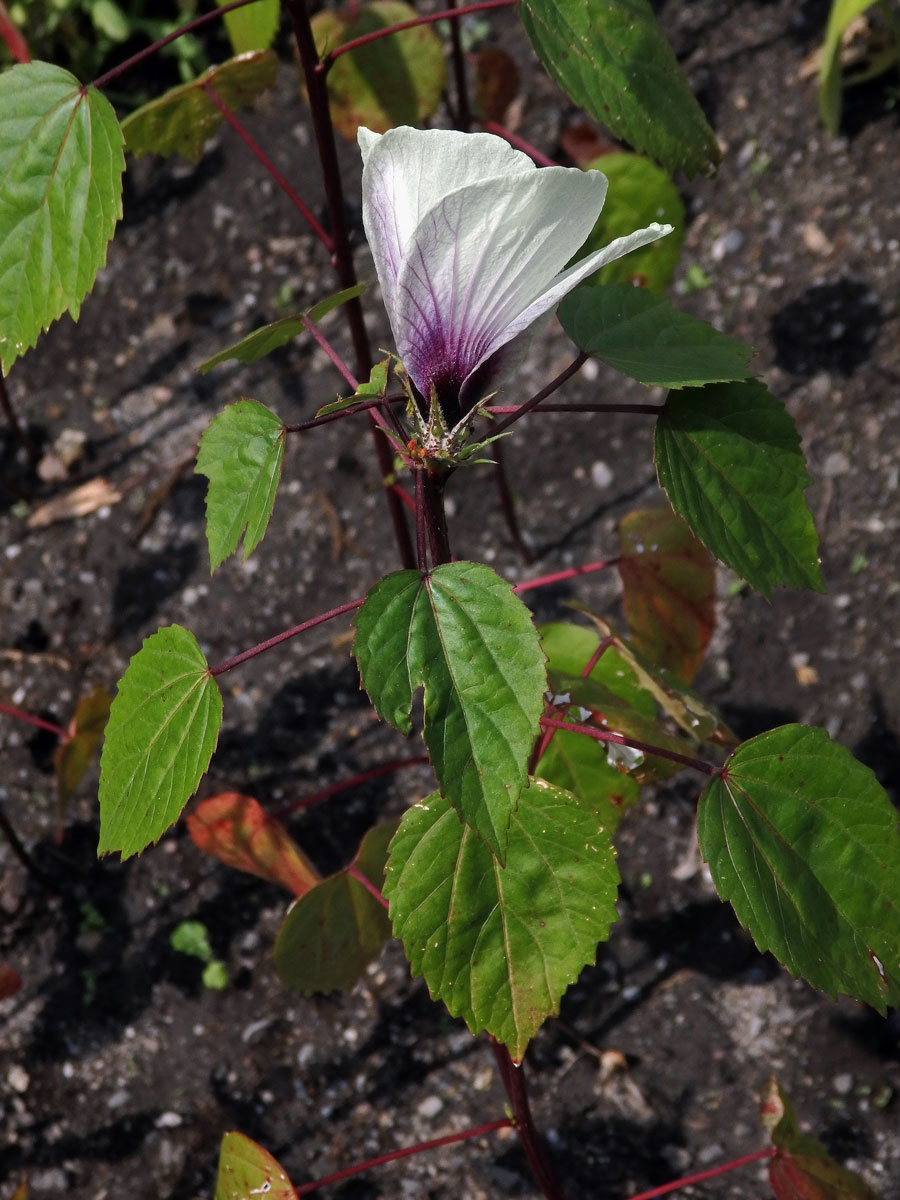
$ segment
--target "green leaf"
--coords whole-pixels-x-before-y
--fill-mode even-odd
[[[205,965],[201,976],[204,987],[210,990],[222,991],[228,987],[229,977],[225,964],[219,960],[214,959]]]
[[[223,115],[205,89],[210,87],[231,111],[250,106],[274,84],[278,68],[278,59],[274,52],[267,50],[242,54],[218,66],[211,67],[196,79],[174,88],[133,112],[122,124],[127,151],[137,157],[152,153],[164,156],[180,153],[196,164],[202,156],[205,145],[223,120]]]
[[[384,886],[395,935],[402,939],[413,973],[424,977],[432,997],[442,999],[453,1016],[461,1016],[475,1035],[485,1028],[519,1059],[546,1016],[557,1012],[560,997],[584,965],[594,961],[598,941],[605,940],[616,917],[615,903],[618,879],[613,847],[597,813],[587,804],[539,779],[526,788],[510,823],[507,861],[504,869],[470,827],[461,824],[449,803],[436,793],[407,811],[391,845]]]
[[[305,312],[285,317],[257,329],[236,343],[218,352],[199,366],[197,372],[205,374],[215,366],[227,360],[235,360],[245,363],[255,362],[285,345],[304,329],[304,318],[314,323],[319,321],[335,308],[361,295],[366,289],[367,284],[358,284],[324,299]]]
[[[95,88],[84,88],[69,71],[44,63],[17,64],[0,75],[0,369],[5,375],[18,357],[35,344],[40,333],[67,310],[76,321],[84,298],[93,286],[98,270],[105,264],[107,247],[122,212],[123,137],[111,105]]]
[[[628,284],[613,284],[608,286],[579,288],[569,294],[560,305],[559,318],[566,332],[579,347],[619,371],[645,384],[676,388],[747,379],[751,374],[746,364],[753,353],[752,347],[717,331],[706,322],[675,309],[662,297]]]
[[[320,408],[316,414],[317,418],[352,407],[361,401],[384,396],[387,388],[390,358],[388,357],[375,364],[371,369],[369,381],[360,384],[357,390],[352,396],[343,397]]]
[[[715,626],[715,563],[704,547],[691,533],[685,522],[668,508],[660,505],[653,508],[634,510],[619,525],[620,551],[618,567],[623,587],[623,602],[632,638],[639,651],[654,663],[671,671],[686,683],[690,683],[701,665]]]
[[[698,835],[720,897],[731,902],[739,919],[762,951],[770,950],[790,971],[831,994],[846,993],[881,1011],[900,1004],[900,843],[897,813],[871,771],[819,729],[790,724],[741,744],[700,798]]]
[[[221,1145],[215,1196],[215,1200],[249,1200],[253,1197],[264,1195],[267,1200],[297,1200],[297,1194],[277,1160],[258,1144],[239,1132],[229,1132],[224,1135]]]
[[[574,102],[642,153],[649,154],[671,172],[682,169],[691,174],[710,171],[722,158],[716,139],[691,91],[647,0],[604,0],[585,4],[584,0],[521,0],[519,8],[528,37],[546,69]]]
[[[210,962],[214,956],[209,940],[207,928],[202,922],[187,920],[179,923],[170,934],[169,943],[174,950],[187,956],[194,957],[205,963]]]
[[[800,1131],[792,1104],[774,1077],[769,1081],[764,1098],[762,1112],[763,1124],[769,1129],[776,1154],[770,1161],[769,1170],[770,1183],[776,1200],[878,1200],[875,1194],[861,1178],[833,1160],[818,1140]]]
[[[602,171],[609,179],[609,188],[604,206],[591,234],[576,256],[578,260],[618,239],[654,222],[673,225],[673,232],[603,267],[586,281],[589,286],[631,282],[638,278],[650,292],[662,292],[668,287],[680,258],[686,225],[686,215],[680,194],[667,173],[647,158],[624,152],[603,155],[588,163],[585,169]]]
[[[147,638],[124,674],[112,705],[102,754],[99,796],[101,825],[98,854],[119,850],[125,859],[157,840],[177,818],[206,770],[217,741],[223,710],[221,695],[194,636],[185,628],[173,624]]]
[[[839,130],[843,102],[842,71],[840,55],[842,35],[851,22],[873,5],[876,0],[833,0],[829,16],[824,43],[822,48],[819,81],[819,108],[821,119],[831,134],[836,136]]]
[[[327,83],[334,126],[347,139],[355,142],[359,125],[363,125],[382,134],[396,125],[419,125],[437,110],[446,80],[446,71],[442,44],[430,25],[421,25],[374,41],[339,57],[328,72]],[[376,0],[370,4],[355,5],[339,11],[322,10],[310,19],[317,49],[322,54],[359,37],[416,18],[417,13],[411,6],[398,0]]]
[[[93,0],[90,9],[92,23],[98,32],[113,41],[120,42],[127,40],[130,30],[128,18],[119,5],[110,0]]]
[[[235,550],[244,537],[244,562],[263,537],[272,512],[281,473],[284,449],[284,428],[279,418],[264,406],[252,400],[241,400],[229,406],[216,416],[200,440],[195,471],[209,478],[206,501],[207,535],[212,572]]]
[[[548,659],[548,672],[578,677],[600,646],[600,638],[596,632],[579,625],[560,622],[542,625],[539,630],[542,648]],[[588,678],[603,685],[637,712],[648,718],[655,717],[657,709],[652,695],[643,687],[634,670],[613,647],[604,651]]]
[[[346,868],[327,878],[308,891],[292,905],[281,928],[275,947],[275,965],[279,975],[287,985],[307,995],[351,988],[371,961],[377,956],[392,931],[385,907]],[[390,821],[378,825],[368,831],[351,866],[367,878],[378,891],[382,887],[389,843],[397,828],[397,821]]]
[[[380,716],[403,732],[411,731],[411,699],[420,686],[425,688],[425,742],[442,791],[468,825],[484,838],[501,861],[505,860],[506,828],[526,780],[527,761],[539,727],[546,681],[544,659],[529,611],[512,590],[512,586],[485,565],[460,562],[437,567],[427,576],[409,569],[388,575],[372,588],[357,616],[354,649],[364,686]]]
[[[279,0],[259,0],[245,7],[227,12],[224,16],[225,27],[235,55],[239,55],[247,52],[267,50],[272,45],[279,27],[280,17]],[[229,0],[216,0],[217,4],[222,8]]]
[[[656,426],[654,450],[659,480],[673,506],[709,550],[768,598],[776,585],[824,589],[818,564],[818,539],[802,493],[810,483],[794,422],[781,403],[756,381],[736,384],[722,384],[670,394]]]
[[[592,807],[598,814],[607,832],[612,833],[617,829],[625,812],[639,801],[639,786],[633,777],[620,771],[609,762],[605,746],[587,736],[564,730],[558,730],[539,761],[536,772],[540,778],[574,795]]]

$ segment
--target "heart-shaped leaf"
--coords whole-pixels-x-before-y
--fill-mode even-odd
[[[605,940],[616,917],[617,867],[609,836],[594,808],[542,780],[532,780],[510,822],[506,864],[503,868],[484,842],[459,821],[451,805],[437,793],[407,811],[391,845],[384,887],[396,936],[402,939],[413,973],[424,978],[433,997],[442,999],[453,1016],[461,1016],[475,1035],[485,1028],[519,1060],[546,1016],[557,1012],[560,997],[585,964],[594,961],[598,941]]]
[[[357,616],[354,648],[363,684],[380,716],[405,733],[411,731],[411,700],[420,686],[425,688],[425,742],[442,791],[465,822],[485,840],[500,860],[504,861],[508,820],[526,783],[528,758],[538,731],[546,682],[544,659],[529,610],[513,591],[512,586],[485,565],[461,562],[440,566],[427,574],[409,570],[388,575],[371,590]]]
[[[871,771],[819,728],[788,725],[758,736],[738,747],[700,797],[698,832],[701,848],[720,896],[732,904],[739,919],[762,951],[770,950],[790,971],[834,996],[841,992],[864,1001],[881,1012],[900,1003],[900,846],[897,813]]]
[[[21,63],[0,74],[0,369],[5,374],[18,357],[35,344],[39,334],[66,310],[77,321],[82,303],[106,259],[107,247],[122,211],[123,136],[111,105],[95,88],[84,88],[70,72],[44,62]]]
[[[244,540],[244,562],[262,539],[273,509],[281,472],[284,450],[284,428],[280,419],[266,407],[255,401],[245,399],[230,405],[214,419],[200,441],[195,470],[209,479],[206,501],[206,530],[212,572],[237,548],[243,536]]]
[[[397,125],[420,125],[439,105],[446,77],[443,49],[440,40],[429,25],[419,25],[362,46],[337,58],[327,74],[328,89],[334,126],[347,139],[355,142],[360,124],[380,134]],[[355,4],[343,10],[323,10],[315,14],[311,21],[317,49],[323,55],[349,41],[417,17],[415,10],[401,0],[376,0],[367,4]]]
[[[179,625],[171,625],[147,638],[124,674],[111,707],[101,759],[99,854],[119,850],[125,859],[155,841],[176,820],[206,771],[218,738],[223,708],[221,695],[194,635]]]
[[[289,986],[307,995],[352,987],[368,965],[378,954],[391,932],[389,917],[382,903],[354,874],[364,876],[378,894],[382,886],[389,843],[397,828],[397,821],[378,824],[366,834],[350,867],[323,880],[294,903],[284,920],[275,948],[275,966],[282,980]]]
[[[274,84],[278,68],[278,57],[272,50],[244,53],[220,65],[212,67],[192,81],[174,88],[134,111],[122,124],[127,151],[137,157],[152,153],[163,156],[179,153],[195,163],[199,162],[207,142],[224,119],[221,111],[205,89],[210,88],[231,111],[250,106]]]

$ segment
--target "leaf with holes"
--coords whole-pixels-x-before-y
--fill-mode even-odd
[[[617,829],[625,812],[639,801],[639,785],[632,776],[617,769],[609,760],[604,745],[585,735],[558,729],[537,765],[536,774],[542,779],[574,795],[592,807],[598,814],[607,832],[612,833]]]
[[[179,625],[171,625],[147,638],[125,672],[111,707],[100,765],[100,834],[98,854],[119,850],[125,859],[158,839],[180,814],[206,770],[217,741],[223,710],[221,695],[194,635]]]
[[[357,616],[354,649],[364,687],[381,717],[403,732],[411,731],[410,711],[414,694],[422,686],[425,690],[425,742],[442,791],[466,823],[485,839],[502,863],[505,859],[507,823],[527,779],[527,761],[539,728],[546,682],[544,658],[530,612],[505,581],[485,565],[460,562],[437,567],[427,575],[411,570],[392,573],[374,586]]]
[[[676,512],[680,514],[710,551],[769,598],[775,585],[825,590],[818,565],[818,539],[803,493],[810,482],[794,422],[781,403],[756,381],[715,385],[671,393],[656,424],[654,451],[659,480]]]
[[[792,1104],[774,1077],[767,1086],[761,1113],[764,1126],[769,1130],[776,1153],[769,1163],[769,1179],[776,1200],[878,1200],[875,1194],[861,1178],[832,1159],[820,1141],[800,1131]]]
[[[241,400],[229,406],[215,417],[199,443],[195,472],[206,476],[209,481],[206,499],[206,530],[212,573],[236,548],[244,537],[244,562],[262,539],[273,509],[281,472],[284,450],[284,430],[281,420],[266,407],[253,400]]]
[[[252,106],[262,94],[274,85],[278,67],[278,57],[272,50],[264,50],[240,55],[220,65],[212,67],[192,81],[174,88],[139,108],[123,121],[122,128],[126,141],[126,150],[137,157],[152,153],[163,156],[179,153],[195,163],[199,162],[207,142],[222,122],[223,114],[205,89],[210,88],[231,111]]]
[[[243,8],[235,9],[224,14],[224,23],[234,54],[239,55],[254,51],[265,51],[272,45],[278,30],[280,19],[280,9],[279,0],[256,0],[258,1]],[[215,0],[220,7],[224,6],[229,0]]]
[[[475,1035],[485,1029],[520,1059],[546,1016],[556,1013],[562,993],[595,958],[597,943],[606,939],[616,918],[617,866],[608,833],[593,807],[542,780],[531,781],[510,821],[505,868],[468,826],[461,824],[449,802],[436,793],[407,811],[391,845],[384,887],[395,935],[402,939],[413,973],[424,978],[433,997],[442,999],[452,1015],[462,1017]]]
[[[676,388],[747,379],[751,374],[747,364],[753,352],[751,347],[716,330],[706,322],[673,308],[664,297],[626,283],[619,283],[601,287],[581,287],[570,293],[560,304],[559,319],[566,332],[579,348],[626,375],[648,385]]]
[[[285,317],[257,329],[239,341],[220,351],[197,367],[199,373],[206,374],[214,367],[228,360],[235,360],[244,363],[253,363],[281,348],[305,329],[304,318],[315,324],[337,307],[361,295],[366,289],[367,284],[357,284],[322,300],[305,312]]]
[[[66,311],[77,321],[84,300],[106,260],[107,247],[122,211],[123,136],[111,105],[95,88],[84,88],[70,72],[43,62],[17,64],[0,75],[0,370],[4,375],[24,352],[35,345],[39,334]]]
[[[721,151],[647,0],[606,0],[601,4],[572,0],[520,0],[520,14],[529,39],[547,71],[576,104],[641,152],[648,154],[672,172],[707,173],[721,161]]]
[[[667,173],[647,158],[627,153],[602,154],[584,164],[585,169],[600,170],[609,179],[609,188],[604,206],[591,234],[577,254],[578,260],[617,239],[654,222],[673,225],[673,231],[663,238],[635,250],[603,267],[585,283],[589,286],[638,281],[652,292],[662,292],[669,284],[680,258],[686,223],[684,206],[679,192]]]
[[[380,134],[398,125],[419,125],[438,108],[446,78],[442,43],[430,26],[421,25],[374,41],[336,59],[327,76],[329,95],[334,126],[347,140],[356,141],[358,126],[364,126]],[[349,41],[417,17],[411,6],[398,0],[375,0],[368,4],[355,4],[342,10],[323,10],[313,16],[311,22],[317,49],[322,56]]]
[[[671,671],[686,683],[690,683],[701,665],[715,626],[715,563],[702,544],[693,536],[685,522],[665,506],[649,509],[633,510],[619,525],[620,553],[618,568],[622,582],[624,607],[632,639],[639,651],[653,662]]]
[[[392,931],[385,907],[351,872],[351,868],[365,877],[377,892],[381,890],[389,843],[397,828],[396,820],[378,824],[366,834],[351,865],[322,881],[293,904],[282,925],[275,947],[275,966],[282,980],[289,986],[307,995],[351,988],[371,961],[377,956]]]
[[[275,1158],[262,1147],[240,1132],[235,1131],[224,1134],[221,1145],[215,1196],[215,1200],[250,1200],[254,1197],[264,1195],[269,1200],[297,1200],[297,1194],[288,1177]]]
[[[237,793],[222,793],[203,800],[185,820],[190,837],[199,849],[232,867],[285,887],[296,896],[302,896],[321,881],[321,876],[278,820],[268,814],[254,798]]]
[[[900,1003],[900,846],[897,813],[871,771],[819,729],[790,724],[752,739],[737,748],[700,798],[698,832],[701,847],[720,897],[731,902],[739,919],[762,951],[770,950],[790,971],[834,996],[842,992],[867,1003],[882,1013]]]
[[[68,739],[58,746],[54,755],[54,768],[57,786],[59,829],[60,833],[69,801],[80,783],[101,742],[108,718],[112,697],[103,685],[95,688],[79,702],[68,728]]]

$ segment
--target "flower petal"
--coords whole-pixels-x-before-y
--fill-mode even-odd
[[[420,220],[451,191],[490,178],[529,175],[537,172],[533,161],[499,137],[484,133],[469,134],[444,130],[418,130],[403,126],[379,135],[361,126],[357,134],[364,165],[362,186],[364,225],[389,314],[393,311],[396,281],[403,256]]]
[[[587,238],[603,205],[607,183],[603,174],[575,169],[548,168],[526,175],[490,179],[454,190],[424,215],[409,242],[397,276],[395,303],[389,313],[400,358],[422,394],[427,397],[433,382],[441,390],[459,385],[478,365],[558,301],[552,297],[541,307],[541,297],[559,278],[559,266],[569,260]],[[535,309],[529,321],[519,321],[520,314]],[[559,298],[569,289],[563,286]]]

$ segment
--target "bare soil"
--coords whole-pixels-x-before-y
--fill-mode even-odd
[[[0,955],[23,975],[23,990],[0,1004],[0,1195],[10,1196],[24,1172],[34,1200],[196,1200],[212,1196],[220,1135],[237,1127],[273,1152],[298,1184],[380,1152],[502,1116],[504,1099],[488,1047],[432,1002],[392,944],[351,993],[306,1000],[283,988],[270,961],[285,894],[204,858],[179,828],[137,860],[98,862],[95,774],[70,807],[61,844],[54,843],[53,737],[2,718],[0,802],[57,891],[43,890],[0,843]],[[327,262],[288,204],[226,131],[199,165],[145,160],[128,168],[124,221],[80,323],[59,322],[8,379],[14,403],[45,450],[67,429],[85,434],[84,451],[63,481],[39,482],[8,432],[0,431],[0,472],[25,498],[2,497],[0,696],[62,724],[91,685],[113,685],[146,635],[173,621],[193,629],[212,663],[354,595],[396,564],[367,429],[338,422],[291,446],[270,532],[248,564],[232,558],[210,580],[204,533],[204,482],[178,466],[213,414],[241,395],[254,396],[291,422],[308,418],[340,385],[324,356],[302,340],[254,367],[197,375],[198,363],[254,326],[335,290]],[[676,301],[758,347],[761,374],[798,421],[814,481],[808,496],[821,533],[827,596],[779,592],[771,605],[723,572],[718,631],[698,685],[743,737],[788,720],[821,724],[871,766],[898,799],[900,572],[898,567],[900,208],[897,187],[900,129],[883,82],[849,96],[845,135],[832,141],[818,125],[814,89],[800,69],[822,34],[828,3],[786,0],[684,0],[657,6],[727,153],[718,178],[684,184],[690,220],[679,281],[697,264],[712,282]],[[693,825],[699,781],[686,775],[650,795],[619,833],[622,920],[532,1045],[527,1062],[536,1115],[571,1197],[620,1198],[763,1146],[757,1095],[774,1071],[792,1096],[804,1123],[887,1200],[900,1200],[900,1026],[846,1000],[831,1002],[762,957],[713,893],[696,855]],[[526,568],[512,547],[486,467],[459,474],[452,490],[454,550],[519,579],[616,552],[615,524],[630,508],[656,501],[650,430],[642,419],[546,416],[521,423],[506,455],[535,562]],[[347,627],[327,625],[225,677],[226,724],[202,794],[239,789],[274,807],[418,747],[373,720],[349,655]],[[332,1196],[449,1199],[536,1195],[514,1136],[497,1135],[383,1167],[330,1190]],[[338,867],[377,815],[396,813],[430,789],[427,772],[410,771],[350,791],[292,821],[291,830],[324,871]],[[286,63],[275,96],[246,122],[317,211],[322,207],[307,119]],[[496,42],[511,46],[528,83],[520,132],[551,154],[573,112],[540,73],[507,13],[491,18]],[[28,528],[36,505],[100,475],[120,489],[123,499],[79,520]],[[169,933],[183,919],[203,921],[232,981],[221,993],[203,988],[200,963],[170,949]],[[605,575],[534,594],[539,617],[563,617],[569,596],[617,614],[616,580]],[[754,1200],[768,1193],[758,1164],[682,1194]],[[646,393],[601,370],[584,369],[565,397],[643,399]],[[571,358],[558,330],[531,359],[520,382],[525,397]],[[357,152],[342,150],[363,275],[371,274],[359,223]],[[370,302],[376,344],[389,344],[385,320]],[[345,348],[339,316],[326,329]]]

